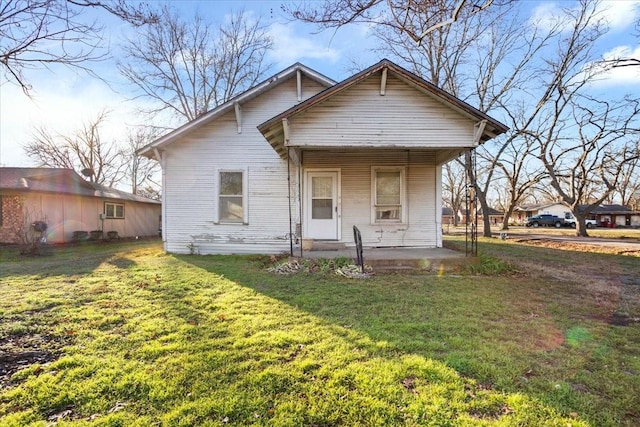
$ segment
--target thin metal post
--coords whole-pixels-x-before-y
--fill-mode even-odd
[[[291,181],[290,164],[291,160],[289,150],[291,149],[287,146],[287,169],[288,197],[289,219],[289,229],[290,251],[290,256],[293,257],[293,247],[292,218],[291,195]]]

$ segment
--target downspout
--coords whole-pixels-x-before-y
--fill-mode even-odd
[[[303,257],[303,225],[302,194],[302,173],[303,155],[304,155],[302,150],[299,154],[298,177],[298,204],[299,208],[300,228],[300,257]]]
[[[292,216],[291,197],[291,176],[290,165],[291,161],[290,156],[290,149],[291,148],[287,147],[287,170],[288,192],[288,197],[289,219],[289,229],[290,251],[290,256],[292,257],[294,256],[293,251]]]

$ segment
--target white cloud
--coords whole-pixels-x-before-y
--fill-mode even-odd
[[[24,154],[22,146],[31,140],[35,127],[44,127],[54,133],[71,134],[88,122],[95,119],[100,111],[105,109],[111,111],[101,131],[101,137],[108,141],[116,140],[121,142],[126,134],[126,126],[132,123],[133,115],[129,104],[101,81],[73,73],[67,73],[62,76],[44,72],[40,78],[30,80],[34,85],[33,99],[28,98],[17,86],[6,83],[0,88],[0,115],[2,124],[0,132],[0,166],[35,166],[35,162]]]
[[[595,85],[601,87],[610,87],[614,86],[622,88],[635,89],[640,86],[640,65],[634,66],[610,67],[596,83]],[[618,46],[603,55],[603,59],[608,60],[626,59],[631,58],[640,59],[640,46],[633,47],[629,46]]]
[[[611,30],[616,31],[623,30],[635,24],[638,14],[640,14],[640,1],[634,0],[621,1],[617,0],[607,0],[599,4],[599,11],[608,23]]]
[[[612,31],[622,31],[634,25],[640,12],[640,0],[628,0],[624,1],[616,0],[605,0],[597,4],[596,15],[606,21]],[[539,28],[550,29],[557,25],[559,25],[568,31],[571,27],[571,20],[567,18],[562,9],[567,8],[568,3],[542,2],[532,9],[530,21]],[[569,9],[577,10],[579,6],[576,2],[574,7]]]
[[[336,64],[341,58],[341,54],[340,50],[330,47],[329,41],[325,41],[325,38],[319,36],[314,39],[300,36],[294,33],[292,24],[286,25],[277,23],[269,26],[269,33],[273,39],[274,43],[274,49],[270,52],[270,56],[279,66],[285,67],[299,61],[303,63],[305,59],[318,60],[326,60]]]

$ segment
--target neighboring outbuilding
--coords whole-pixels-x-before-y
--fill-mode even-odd
[[[295,64],[207,113],[162,137],[140,150],[140,154],[159,160],[163,173],[163,237],[166,251],[180,253],[276,253],[314,247],[329,242],[345,246],[354,246],[353,225],[360,229],[364,247],[421,247],[434,248],[442,246],[442,196],[441,166],[450,160],[507,130],[501,123],[388,60],[383,60],[338,84],[304,65]]]
[[[2,167],[0,171],[0,243],[23,243],[19,235],[35,221],[43,222],[47,225],[43,235],[48,243],[61,243],[73,241],[75,232],[92,232],[103,231],[106,238],[109,231],[112,237],[157,236],[161,211],[161,203],[156,201],[86,181],[73,170],[60,168],[36,168]]]

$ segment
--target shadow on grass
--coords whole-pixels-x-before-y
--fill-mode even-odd
[[[46,245],[43,250],[43,256],[25,256],[20,254],[20,248],[13,246],[0,247],[0,261],[2,265],[0,272],[0,278],[10,277],[16,275],[24,275],[26,270],[34,275],[47,276],[72,276],[90,273],[103,263],[108,262],[119,268],[126,268],[132,265],[133,261],[117,254],[124,250],[128,250],[136,245],[143,246],[149,242],[134,243],[122,241],[124,242],[88,242],[60,245]]]
[[[238,284],[323,319],[341,329],[359,331],[373,342],[368,351],[391,360],[401,354],[411,354],[440,361],[489,388],[495,388],[505,392],[520,392],[536,398],[566,414],[575,412],[584,415],[596,425],[634,425],[640,418],[632,408],[640,405],[638,375],[630,375],[628,367],[640,354],[625,343],[634,342],[640,337],[637,323],[625,329],[611,321],[619,312],[632,319],[638,312],[638,261],[627,257],[488,242],[481,242],[480,251],[516,262],[524,260],[534,261],[539,268],[517,276],[494,277],[418,275],[388,275],[360,281],[321,274],[305,274],[278,276],[267,273],[268,258],[223,256],[179,257],[184,261],[232,280]],[[592,283],[581,282],[576,270],[592,278]],[[630,389],[635,397],[610,398],[612,394],[628,394]]]

